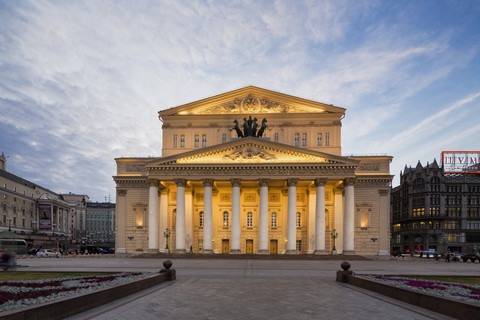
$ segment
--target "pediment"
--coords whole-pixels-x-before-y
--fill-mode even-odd
[[[165,110],[159,112],[160,117],[178,114],[179,115],[200,115],[231,114],[246,114],[261,113],[265,114],[280,113],[338,113],[343,114],[345,109],[322,103],[304,99],[260,88],[251,86],[236,90],[205,99]]]
[[[151,161],[146,167],[151,167],[174,164],[236,164],[240,163],[249,164],[249,163],[256,164],[262,163],[271,164],[283,164],[305,163],[351,165],[356,165],[358,161],[334,155],[314,151],[273,142],[259,138],[249,137],[218,145]]]

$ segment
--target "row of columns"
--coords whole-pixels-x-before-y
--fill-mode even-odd
[[[329,181],[325,178],[319,178],[315,180],[316,191],[315,224],[315,254],[326,254],[325,243],[325,184]],[[354,253],[354,179],[345,179],[344,245],[344,253]],[[296,219],[297,205],[296,188],[299,178],[287,178],[288,194],[287,225],[287,254],[296,254]],[[185,193],[186,179],[174,179],[177,186],[176,213],[176,253],[186,253],[185,238]],[[259,179],[260,191],[259,218],[259,254],[268,254],[268,189],[269,179]],[[203,179],[204,191],[203,253],[213,253],[212,240],[212,224],[213,218],[212,197],[213,179]],[[230,253],[241,253],[240,244],[240,191],[241,179],[231,179],[232,189],[231,226],[231,248]],[[158,249],[159,229],[152,226],[158,226],[158,183],[156,179],[150,180],[149,198],[149,249]]]

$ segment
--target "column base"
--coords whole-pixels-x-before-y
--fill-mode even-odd
[[[258,253],[257,254],[261,255],[265,255],[270,254],[269,250],[258,250]]]
[[[186,249],[177,249],[173,252],[175,252],[175,254],[186,254]]]
[[[214,251],[210,249],[203,249],[202,254],[214,254]]]
[[[315,250],[314,253],[314,255],[327,255],[329,254],[325,251],[327,250]]]
[[[241,250],[239,249],[234,249],[230,250],[229,254],[242,254]]]
[[[286,253],[288,255],[296,255],[298,254],[297,250],[287,250]]]
[[[126,253],[126,249],[124,248],[116,248],[115,253],[118,254],[124,254]]]
[[[390,252],[387,250],[379,250],[379,251],[378,255],[381,256],[390,256]]]
[[[149,249],[151,248],[147,249],[147,253],[158,253],[159,251],[159,249]]]
[[[355,255],[355,251],[353,250],[343,250],[342,254],[347,255]]]

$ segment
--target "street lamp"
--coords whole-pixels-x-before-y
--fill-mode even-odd
[[[336,253],[335,240],[338,236],[338,232],[336,232],[335,228],[332,233],[331,231],[331,236],[333,240],[333,245],[332,254],[335,254]]]
[[[168,240],[168,239],[170,236],[170,231],[168,229],[168,227],[167,227],[165,232],[163,233],[166,239],[166,245],[165,249],[166,253],[169,253]]]
[[[8,224],[9,222],[9,227],[8,231],[11,231],[11,224],[12,218],[7,218]]]

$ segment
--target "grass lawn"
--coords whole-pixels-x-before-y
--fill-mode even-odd
[[[0,282],[9,281],[32,280],[41,280],[59,278],[66,278],[76,276],[91,276],[104,275],[115,274],[112,272],[33,272],[11,271],[5,272],[0,272]]]
[[[423,276],[425,275],[419,276],[403,275],[400,277],[411,279],[426,280],[435,281],[439,281],[457,283],[465,284],[470,285],[480,286],[480,277],[474,276]]]

